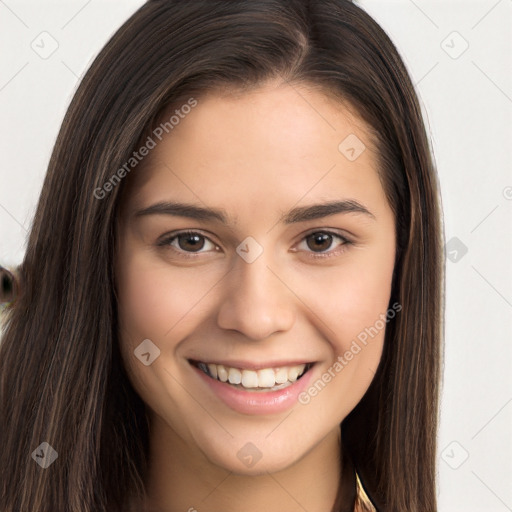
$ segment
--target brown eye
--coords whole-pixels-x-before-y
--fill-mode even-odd
[[[307,244],[310,249],[314,251],[318,251],[322,252],[329,249],[331,245],[333,240],[332,234],[319,232],[320,233],[313,233],[307,237]]]
[[[302,251],[308,253],[308,256],[315,258],[324,258],[338,255],[353,243],[347,238],[340,234],[328,231],[317,231],[305,236],[301,241],[298,248]]]
[[[198,232],[188,231],[186,232],[177,233],[171,236],[166,237],[157,243],[158,246],[171,249],[183,255],[196,253],[200,254],[201,253],[218,250],[217,246],[207,237]]]
[[[196,251],[200,250],[204,247],[205,243],[205,238],[198,234],[195,233],[191,234],[181,234],[176,237],[178,244],[179,248],[185,251]]]

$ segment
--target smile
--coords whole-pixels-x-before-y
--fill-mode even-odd
[[[313,363],[275,367],[257,369],[259,370],[233,367],[220,364],[197,361],[190,361],[192,365],[199,369],[212,379],[229,384],[235,388],[251,391],[275,391],[286,388],[294,383],[304,375],[311,367]]]

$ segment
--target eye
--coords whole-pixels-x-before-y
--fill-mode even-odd
[[[305,236],[301,241],[297,249],[293,249],[293,253],[298,250],[308,252],[310,257],[317,258],[324,258],[334,256],[340,254],[346,248],[344,247],[353,243],[343,235],[329,231],[315,231]],[[200,232],[194,231],[182,231],[171,235],[164,238],[157,243],[158,247],[170,248],[184,257],[192,258],[199,254],[213,251],[216,252],[220,251],[220,247]],[[338,242],[336,246],[339,249],[329,250],[337,240]]]
[[[352,242],[340,234],[329,231],[315,231],[305,236],[304,238],[298,246],[299,250],[305,250],[306,252],[313,251],[309,256],[316,258],[323,258],[337,255],[344,251],[347,248],[344,246],[350,245]],[[329,250],[332,247],[336,240],[338,240],[337,249]],[[303,248],[305,243],[306,249]]]
[[[206,236],[196,231],[184,231],[165,238],[157,243],[158,246],[163,247],[169,247],[186,257],[195,257],[192,255],[188,256],[187,253],[199,253],[211,251],[211,250],[218,251],[219,247],[215,244]]]

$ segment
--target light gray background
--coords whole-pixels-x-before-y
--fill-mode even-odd
[[[429,125],[442,189],[446,239],[448,243],[446,313],[445,369],[438,461],[440,511],[489,512],[512,511],[512,147],[512,56],[512,0],[448,1],[414,0],[363,0],[358,2],[385,28],[403,56],[417,87]],[[113,32],[144,2],[140,0],[38,1],[0,0],[0,225],[0,262],[5,266],[21,263],[25,242],[51,152],[63,116],[82,74]],[[51,56],[40,54],[52,49],[52,45],[59,45]]]

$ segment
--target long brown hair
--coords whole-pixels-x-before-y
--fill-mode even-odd
[[[124,511],[131,496],[144,496],[149,434],[145,406],[128,381],[119,353],[114,271],[116,215],[124,180],[116,181],[100,199],[96,193],[132,156],[143,137],[169,106],[216,89],[248,90],[272,78],[314,86],[350,105],[372,129],[380,157],[380,176],[396,220],[398,246],[391,300],[403,306],[399,315],[387,326],[383,356],[374,379],[363,399],[342,423],[344,451],[351,456],[364,485],[379,511],[436,511],[435,469],[444,282],[440,202],[437,180],[416,93],[399,54],[383,30],[363,10],[347,0],[188,0],[150,0],[134,13],[105,46],[84,77],[65,116],[51,158],[22,264],[18,297],[9,309],[0,351],[0,505],[2,512]],[[51,466],[44,470],[30,455],[45,441],[59,454]]]

